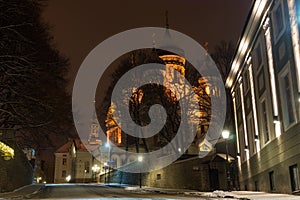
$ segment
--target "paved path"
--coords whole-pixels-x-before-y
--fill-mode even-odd
[[[131,187],[126,185],[110,184],[112,185],[94,184],[35,184],[26,186],[9,193],[0,193],[0,199],[50,199],[75,199],[73,198],[82,199],[94,198],[103,199],[114,199],[126,197],[128,199],[158,199],[162,200],[187,199],[207,200],[210,199],[215,200],[219,199],[262,200],[300,200],[300,196],[281,194],[273,194],[262,192],[239,191],[229,192],[220,191],[208,192],[201,192],[193,190],[179,189],[168,189],[148,187],[144,187],[140,188],[136,186]]]

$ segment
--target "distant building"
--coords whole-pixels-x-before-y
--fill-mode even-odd
[[[235,124],[237,135],[237,149],[239,164],[239,174],[240,186],[242,190],[250,190],[287,193],[300,192],[300,176],[299,172],[300,160],[300,66],[299,31],[300,1],[295,0],[254,0],[232,63],[230,73],[226,81],[226,86],[231,89],[232,97],[234,106]]]
[[[96,182],[98,178],[104,169],[102,164],[96,159],[92,155],[89,151],[97,151],[100,146],[87,144],[84,145],[80,139],[76,139],[72,140],[70,139],[67,143],[60,147],[55,153],[55,168],[54,181],[55,183],[78,182]],[[93,170],[96,165],[100,168],[96,170]]]

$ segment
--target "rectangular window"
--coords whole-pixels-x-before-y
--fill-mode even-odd
[[[269,140],[270,139],[269,134],[268,122],[268,118],[267,107],[266,102],[264,99],[261,104],[262,116],[262,124],[264,136],[264,141],[266,144]]]
[[[239,138],[240,142],[240,154],[242,162],[246,161],[246,157],[245,152],[244,150],[246,146],[245,143],[245,138],[243,124],[241,124],[238,129]]]
[[[287,74],[284,78],[284,86],[285,90],[284,90],[285,92],[284,97],[285,95],[286,104],[285,106],[288,113],[288,123],[291,124],[295,119],[293,113],[293,109],[292,96],[291,92],[292,94],[291,86],[288,75]]]
[[[274,171],[270,171],[272,172],[269,172],[269,179],[270,189],[271,191],[275,191],[275,178]]]
[[[250,154],[251,156],[256,153],[255,137],[254,126],[252,114],[251,112],[247,118],[247,126],[248,130],[249,142],[249,146]]]
[[[293,92],[292,81],[290,70],[290,66],[288,62],[279,75],[280,79],[279,80],[281,96],[280,94],[281,102],[281,104],[283,112],[283,118],[284,128],[287,129],[294,123],[295,123],[296,119],[294,100]]]
[[[258,181],[255,181],[255,191],[259,191],[259,186]]]
[[[298,166],[296,165],[291,166],[289,167],[290,175],[291,184],[292,190],[293,192],[298,191],[300,191],[300,182],[299,175]]]
[[[161,174],[157,174],[156,180],[160,180],[161,178]]]
[[[263,96],[262,95],[265,91],[266,87],[265,86],[265,80],[264,67],[262,67],[258,73],[257,78],[258,92],[259,96]]]
[[[283,5],[282,1],[278,1],[278,5],[275,8],[273,12],[272,19],[272,23],[274,36],[276,43],[282,35],[285,29],[284,16],[284,12]]]
[[[86,161],[84,164],[84,168],[86,173],[89,173],[90,171],[90,165],[89,161]]]
[[[256,60],[258,67],[259,69],[262,63],[262,56],[260,42],[257,46],[256,51],[255,49]]]
[[[62,160],[62,165],[66,165],[67,161],[66,157],[65,159],[64,157]]]
[[[250,85],[249,82],[249,78],[248,69],[246,69],[244,73],[243,78],[244,92],[246,95],[248,92],[250,87],[248,86]]]
[[[66,177],[66,170],[62,170],[62,172],[61,177],[64,178]]]
[[[235,92],[236,96],[236,102],[237,108],[239,108],[241,104],[241,99],[239,86],[237,84],[237,87],[235,88],[237,88]]]

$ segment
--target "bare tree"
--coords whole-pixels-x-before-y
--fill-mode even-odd
[[[180,125],[181,118],[180,107],[178,100],[175,96],[171,91],[171,90],[155,83],[138,88],[134,91],[122,91],[126,93],[131,94],[131,98],[129,102],[124,104],[124,106],[129,106],[132,119],[127,120],[132,120],[137,124],[141,126],[147,125],[150,121],[148,114],[150,107],[155,104],[160,104],[167,110],[167,120],[165,125],[161,131],[155,136],[146,139],[142,139],[146,151],[151,151],[166,145],[173,139],[177,132]],[[211,106],[210,98],[202,82],[198,82],[201,76],[190,64],[186,65],[187,74],[186,77],[193,87],[192,90],[186,91],[185,94],[181,94],[179,98],[184,98],[188,100],[192,98],[194,93],[196,93],[196,97],[199,103],[198,107],[186,112],[193,112],[194,118],[190,119],[189,123],[199,127],[203,124],[208,124],[210,120],[210,104]],[[155,63],[159,63],[163,64],[163,62],[155,51],[151,50],[143,50],[125,55],[112,79],[112,82],[109,91],[111,91],[118,79],[127,71],[139,65],[152,62]],[[126,135],[126,145],[135,144],[137,153],[139,150],[139,139]],[[205,134],[199,128],[200,132],[196,136],[198,141]],[[200,120],[195,115],[201,115]],[[191,132],[189,130],[185,130],[187,134]],[[137,81],[133,76],[132,81]],[[106,99],[110,101],[110,96]],[[110,112],[108,108],[108,113]]]
[[[71,115],[70,98],[65,91],[66,83],[64,77],[67,70],[68,60],[62,57],[59,53],[53,46],[51,37],[48,32],[48,26],[41,22],[40,16],[42,7],[41,1],[37,0],[9,0],[11,1],[0,0],[0,94],[0,128],[14,128],[18,130],[17,135],[21,141],[26,145],[49,145],[51,133],[57,133],[62,134],[71,127]]]
[[[230,68],[233,56],[234,56],[235,50],[234,46],[232,42],[221,41],[220,43],[216,45],[214,49],[214,53],[211,55],[219,70],[222,76],[224,82],[224,84],[229,73]],[[224,126],[225,129],[229,129],[232,132],[234,132],[233,110],[232,100],[229,89],[226,89],[227,103],[227,109],[226,118]]]
[[[220,71],[224,82],[227,77],[228,73],[229,73],[231,61],[233,57],[235,50],[234,46],[232,42],[221,41],[221,42],[217,44],[214,48],[214,53],[211,54],[211,56],[216,64]]]

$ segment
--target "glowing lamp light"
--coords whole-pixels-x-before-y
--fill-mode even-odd
[[[66,177],[66,181],[69,182],[71,179],[71,175],[69,175]]]
[[[142,162],[143,161],[143,157],[142,156],[138,156],[138,162]]]
[[[14,149],[0,141],[0,153],[3,155],[0,155],[4,158],[3,159],[7,161],[8,160],[12,160],[10,159],[14,158]]]
[[[94,172],[98,172],[100,169],[100,168],[96,163],[92,168],[93,173]]]
[[[222,136],[224,139],[228,139],[230,135],[230,132],[228,130],[224,130],[223,132],[222,130]]]

